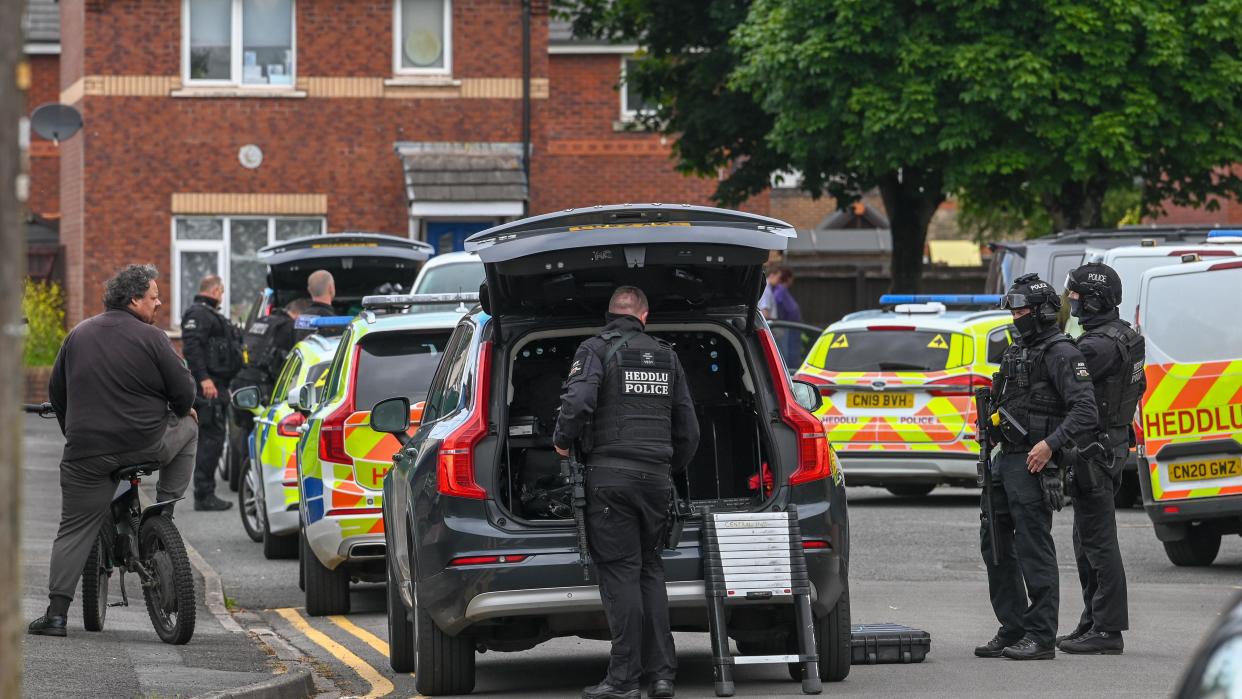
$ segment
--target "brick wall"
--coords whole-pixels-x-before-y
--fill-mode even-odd
[[[32,131],[30,150],[30,194],[27,205],[31,212],[48,219],[56,219],[60,213],[59,188],[59,149],[53,142],[43,139]],[[31,88],[27,95],[27,106],[28,114],[33,112],[38,106],[59,101],[59,56],[38,54],[27,57],[31,70]]]

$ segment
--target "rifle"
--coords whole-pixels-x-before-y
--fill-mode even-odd
[[[983,515],[987,523],[990,537],[991,561],[994,566],[999,566],[999,551],[998,532],[995,514],[992,502],[993,485],[990,464],[990,456],[993,448],[990,419],[991,412],[989,408],[991,393],[989,388],[980,388],[975,391],[976,419],[976,436],[980,449],[977,465],[977,484],[983,487],[984,511]]]
[[[579,562],[583,571],[584,581],[590,581],[590,565],[591,561],[588,546],[585,517],[586,509],[586,497],[585,468],[579,456],[578,446],[576,442],[570,447],[570,457],[562,462],[562,472],[571,488],[572,505],[576,527]]]

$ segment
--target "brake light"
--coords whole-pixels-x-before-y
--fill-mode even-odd
[[[442,440],[438,455],[437,470],[438,491],[443,495],[474,499],[486,499],[486,491],[477,484],[474,465],[474,449],[487,433],[487,415],[492,344],[489,340],[481,344],[477,369],[475,373],[473,405],[465,422]]]
[[[899,325],[870,325],[866,328],[871,331],[914,331],[917,329],[913,326]]]
[[[359,348],[355,347],[353,354],[345,401],[335,410],[324,419],[320,427],[319,454],[321,461],[350,465],[354,463],[345,449],[345,421],[354,411],[353,403],[357,368],[359,361]]]
[[[1209,271],[1214,271],[1228,269],[1242,268],[1242,261],[1231,261],[1229,262],[1224,262],[1215,264],[1209,267]]]
[[[823,540],[811,539],[803,540],[803,550],[824,550],[832,548],[828,542]]]
[[[787,373],[770,331],[762,329],[759,334],[767,365],[774,384],[782,420],[795,431],[798,447],[798,465],[789,478],[790,485],[816,481],[833,475],[834,460],[828,445],[823,423],[818,418],[795,401]]]
[[[501,555],[473,556],[461,557],[453,559],[448,563],[450,567],[494,564],[519,563],[529,558],[529,555],[520,554],[518,555]]]
[[[925,385],[939,387],[929,391],[930,395],[940,397],[970,395],[978,388],[990,388],[992,384],[991,378],[973,374],[966,374],[938,379],[930,382]]]
[[[1180,507],[1176,506],[1164,506],[1163,510],[1165,514],[1180,514]]]
[[[344,516],[375,515],[382,514],[382,507],[364,507],[362,508],[339,508],[327,510],[325,517]]]
[[[277,431],[278,435],[286,437],[296,437],[301,436],[297,429],[305,424],[306,418],[303,413],[295,411],[281,420],[277,425]]]
[[[821,376],[813,374],[798,374],[796,378],[816,385],[821,395],[826,397],[834,394],[837,389],[837,385],[825,378]]]

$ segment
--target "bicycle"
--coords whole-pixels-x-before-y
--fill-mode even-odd
[[[172,519],[162,515],[176,500],[142,506],[137,495],[141,478],[159,470],[161,464],[153,462],[124,466],[113,472],[110,477],[118,484],[111,506],[111,520],[103,526],[85,565],[82,578],[83,623],[86,631],[102,631],[109,607],[128,606],[129,602],[124,575],[131,572],[139,577],[149,616],[157,635],[166,643],[178,645],[187,643],[193,637],[196,614],[196,595],[192,570],[181,535]],[[118,571],[122,602],[108,603],[109,583],[114,571]],[[56,416],[50,403],[24,405],[25,410],[46,419]]]

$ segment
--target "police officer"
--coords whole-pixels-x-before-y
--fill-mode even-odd
[[[305,298],[298,298],[282,307],[273,309],[267,317],[255,319],[247,330],[243,339],[244,351],[244,367],[233,382],[235,388],[258,385],[262,396],[269,394],[288,354],[295,344],[294,323],[310,305],[311,301]]]
[[[199,416],[199,440],[193,482],[195,511],[219,511],[229,509],[233,504],[215,496],[215,472],[223,451],[227,423],[228,383],[241,369],[242,355],[240,339],[234,327],[221,312],[219,307],[224,291],[221,277],[209,274],[201,280],[199,291],[190,307],[185,310],[181,321],[183,352],[188,366],[198,386],[195,408]]]
[[[1114,269],[1095,261],[1071,271],[1067,281],[1071,314],[1079,318],[1085,331],[1076,342],[1092,375],[1099,416],[1098,439],[1105,449],[1097,458],[1079,459],[1069,474],[1074,511],[1073,543],[1085,607],[1077,627],[1068,635],[1058,638],[1057,648],[1069,653],[1090,654],[1121,654],[1124,646],[1121,632],[1128,629],[1127,586],[1117,538],[1114,498],[1121,485],[1123,467],[1133,440],[1132,419],[1146,385],[1144,370],[1145,349],[1142,335],[1120,318],[1117,309],[1122,297],[1122,281]]]
[[[302,315],[324,317],[336,316],[336,312],[332,304],[335,297],[335,288],[334,277],[329,271],[321,269],[313,272],[309,275],[307,288],[311,299],[310,305],[303,311]],[[295,330],[295,340],[299,341],[314,333],[313,328]]]
[[[989,406],[1001,450],[990,462],[992,481],[990,512],[996,519],[997,541],[992,541],[985,502],[980,544],[987,569],[991,604],[1001,626],[992,640],[974,650],[977,656],[1032,660],[1053,658],[1059,596],[1057,561],[1051,531],[1053,511],[1060,510],[1063,502],[1061,473],[1054,459],[1061,450],[1074,446],[1080,438],[1094,433],[1096,414],[1091,378],[1083,358],[1070,339],[1057,329],[1056,318],[1061,302],[1055,290],[1033,273],[1017,278],[1001,305],[1011,311],[1020,338],[1004,352]],[[992,565],[992,545],[997,546],[999,565]]]
[[[698,447],[699,427],[683,370],[673,347],[642,332],[648,318],[648,303],[643,291],[631,286],[617,287],[610,301],[606,325],[600,333],[580,344],[563,387],[560,412],[552,440],[559,455],[567,457],[574,442],[590,442],[585,454],[587,469],[587,533],[612,638],[612,650],[606,679],[582,692],[583,699],[639,699],[639,681],[648,679],[650,697],[673,697],[676,663],[661,556],[673,486],[670,475],[684,470]]]

